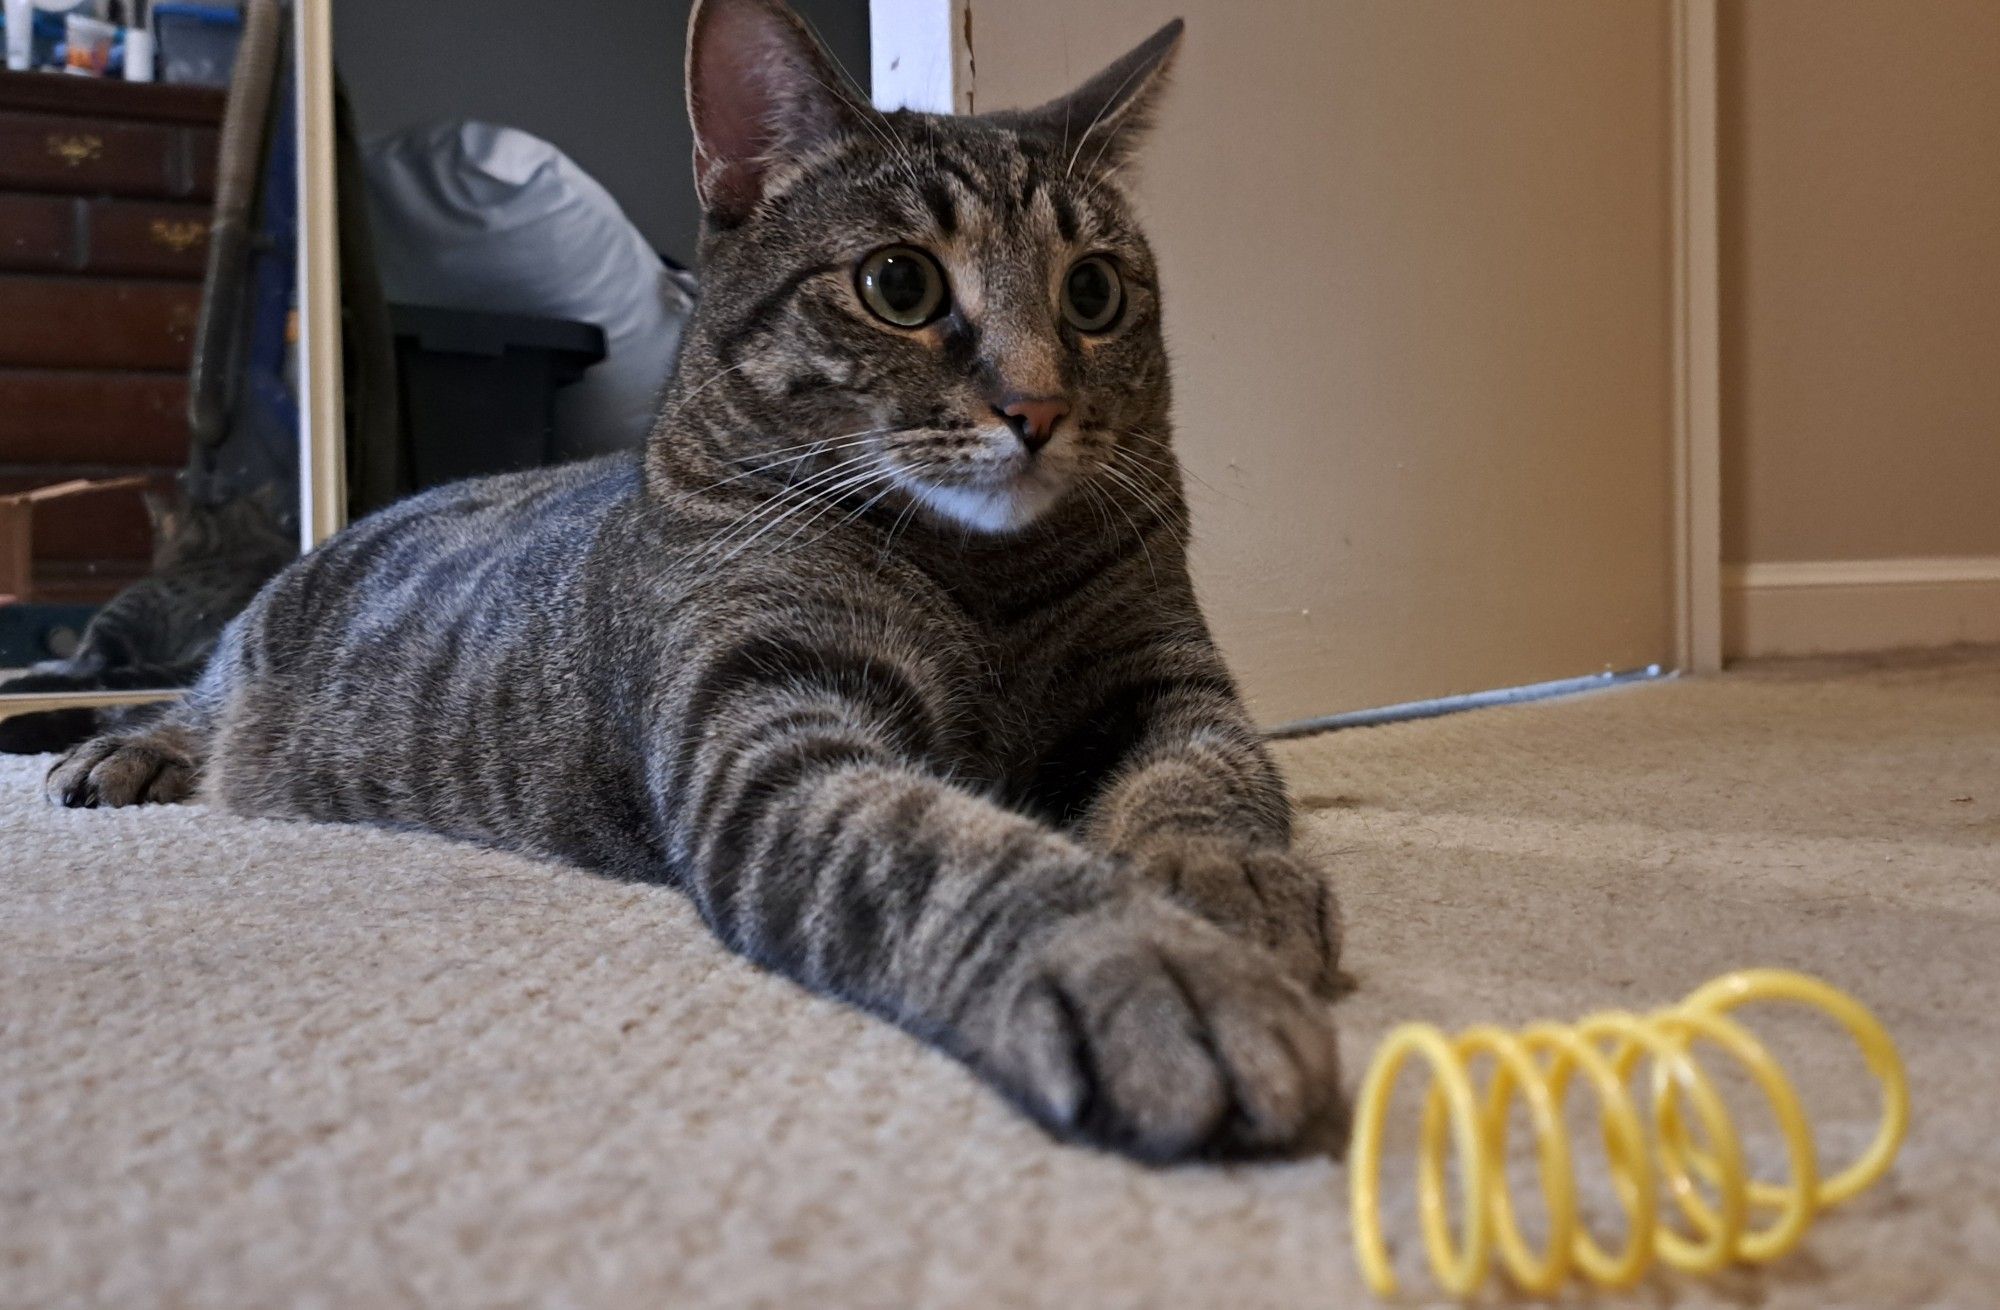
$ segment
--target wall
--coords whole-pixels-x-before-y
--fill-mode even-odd
[[[1181,449],[1194,476],[1198,574],[1206,604],[1264,722],[1650,664],[1671,657],[1670,20],[1665,0],[1548,0],[1498,7],[1420,0],[969,0],[978,108],[1035,102],[1067,88],[1180,12],[1189,20],[1183,57],[1139,188],[1163,267]]]
[[[380,132],[440,118],[482,117],[520,127],[553,141],[605,185],[655,246],[685,264],[692,262],[699,217],[693,194],[682,68],[689,0],[573,0],[555,7],[542,0],[340,0],[334,9],[336,61],[365,132]],[[793,0],[864,89],[869,74],[867,0]],[[553,12],[565,16],[559,27],[547,22]]]
[[[2000,6],[1985,0],[1723,0],[1719,41],[1725,559],[1736,564],[1731,647],[1740,654],[2000,637]]]

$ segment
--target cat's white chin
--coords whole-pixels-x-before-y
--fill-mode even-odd
[[[986,486],[968,485],[936,485],[910,479],[904,489],[931,515],[974,531],[996,535],[1017,531],[1034,522],[1061,498],[1063,488],[1048,477],[1025,476]]]

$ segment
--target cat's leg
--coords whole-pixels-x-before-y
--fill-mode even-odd
[[[241,677],[240,640],[233,627],[196,685],[179,700],[100,712],[104,726],[97,735],[71,749],[50,771],[44,780],[44,794],[51,803],[70,808],[113,808],[139,804],[180,802],[194,795],[200,785],[211,742],[216,713]]]
[[[72,749],[48,772],[43,789],[50,802],[70,808],[111,808],[150,803],[172,803],[188,799],[198,787],[206,752],[206,733],[199,721],[177,705],[163,705],[136,716]]]
[[[670,847],[704,916],[726,943],[814,988],[864,1005],[955,1054],[1055,1131],[1149,1159],[1281,1151],[1337,1141],[1344,1121],[1331,1014],[1265,951],[1240,941],[1061,833],[953,784],[921,763],[934,728],[913,688],[878,663],[841,670],[846,685],[801,686],[802,664],[772,672],[772,687],[744,688],[695,741],[661,749],[655,797],[669,821]]]
[[[1292,845],[1292,810],[1282,777],[1240,699],[1217,650],[1197,629],[1198,619],[1164,635],[1105,681],[1076,735],[1051,753],[1056,763],[1087,761],[1088,775],[1063,774],[1062,807],[1077,815],[1073,830],[1083,843],[1116,857],[1204,917],[1273,951],[1303,980],[1321,994],[1336,995],[1348,986],[1339,966],[1342,932],[1340,906],[1330,873]]]

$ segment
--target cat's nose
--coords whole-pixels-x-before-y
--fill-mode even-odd
[[[1009,397],[994,405],[994,410],[1007,424],[1030,452],[1039,451],[1053,436],[1058,425],[1070,412],[1070,403],[1059,397]]]

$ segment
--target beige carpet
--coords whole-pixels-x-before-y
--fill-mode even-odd
[[[34,798],[39,762],[0,767],[0,1306],[1341,1306],[1361,1303],[1337,1169],[1328,1163],[1154,1172],[1047,1142],[949,1063],[890,1030],[745,967],[712,946],[676,895],[418,837],[232,820],[196,809],[66,814]],[[1343,866],[1358,993],[1343,1007],[1351,1078],[1392,1020],[1519,1020],[1667,1001],[1714,973],[1751,962],[1803,966],[1863,995],[1901,1041],[1914,1083],[1914,1129],[1898,1168],[1870,1194],[1827,1217],[1781,1268],[1706,1284],[1658,1278],[1633,1305],[1993,1306],[2000,1289],[2000,655],[1987,652],[1897,664],[1792,666],[1296,741],[1283,748],[1319,841]],[[1868,1085],[1837,1039],[1793,1052],[1831,1148],[1853,1147],[1873,1122]]]

